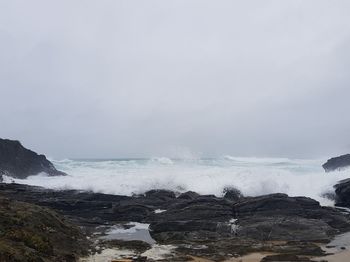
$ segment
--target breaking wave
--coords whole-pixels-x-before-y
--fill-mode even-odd
[[[59,160],[52,160],[57,169],[67,172],[68,176],[49,177],[44,174],[29,177],[23,180],[6,178],[7,182],[13,181],[19,183],[42,186],[47,188],[88,190],[112,194],[132,195],[142,193],[148,190],[159,188],[183,192],[189,190],[195,191],[201,194],[210,194],[221,195],[224,188],[230,186],[238,188],[244,195],[255,196],[264,194],[281,192],[293,196],[306,196],[316,199],[324,205],[332,204],[331,201],[321,197],[324,193],[332,191],[332,187],[340,180],[350,177],[350,169],[339,172],[325,173],[321,166],[324,160],[304,160],[281,158],[248,158],[224,156],[220,158],[208,159],[192,159],[191,161],[182,159],[170,159],[165,157],[146,159],[116,159],[94,160],[73,160],[69,159]]]

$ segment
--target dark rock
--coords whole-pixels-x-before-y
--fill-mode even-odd
[[[319,256],[323,254],[321,248],[314,243],[327,243],[336,235],[350,230],[350,224],[349,215],[332,207],[323,207],[315,200],[305,197],[290,197],[284,194],[276,194],[254,197],[242,197],[238,201],[209,195],[199,195],[189,193],[184,197],[176,197],[172,191],[155,190],[141,196],[129,197],[71,190],[58,191],[25,185],[0,183],[0,196],[4,196],[12,199],[52,208],[64,215],[79,226],[92,233],[97,232],[99,228],[108,228],[112,225],[128,222],[141,222],[150,224],[150,233],[153,239],[162,244],[174,244],[179,248],[177,258],[183,258],[188,255],[202,257],[216,261],[221,261],[230,257],[255,252],[287,253],[299,256]],[[136,248],[140,244],[140,250],[145,248],[141,243],[124,243],[116,241],[115,245],[125,246],[130,245]],[[154,212],[159,208],[164,212]],[[175,259],[171,261],[184,261]]]
[[[262,241],[271,241],[282,240],[289,241],[293,240],[300,241],[300,240],[305,241],[326,242],[330,240],[332,235],[336,234],[336,230],[329,225],[324,221],[317,219],[309,219],[296,216],[282,216],[276,215],[274,216],[254,216],[249,218],[237,220],[239,227],[237,228],[236,233],[238,237],[246,238],[250,238]]]
[[[116,221],[127,221],[144,222],[147,218],[149,215],[153,214],[154,209],[153,207],[136,203],[132,203],[132,201],[123,201],[115,205],[112,212],[113,212],[113,220]]]
[[[68,261],[76,261],[79,256],[87,253],[88,244],[84,236],[80,230],[68,222],[65,218],[53,211],[32,204],[14,201],[0,196],[0,261]]]
[[[193,220],[220,221],[227,221],[233,217],[233,212],[232,207],[230,203],[224,199],[208,196],[200,196],[193,200],[179,202],[172,205],[168,205],[168,209],[164,212],[157,215],[157,221],[189,221]]]
[[[337,197],[336,196],[335,192],[325,192],[320,195],[324,198],[331,200],[331,201],[335,201]]]
[[[189,191],[185,192],[179,195],[178,198],[179,199],[189,200],[193,200],[200,196],[198,193],[192,191]]]
[[[200,196],[194,200],[177,203],[169,206],[168,210],[162,213],[156,215],[150,227],[152,237],[160,242],[196,241],[199,239],[219,239],[225,237],[236,237],[253,239],[261,241],[269,241],[282,240],[327,242],[336,234],[350,229],[350,220],[334,208],[321,207],[319,203],[312,199],[304,197],[289,197],[284,194],[273,194],[257,197],[244,198],[234,204],[229,200],[207,196]]]
[[[155,216],[150,226],[151,236],[158,241],[188,240],[201,238],[202,239],[210,238],[214,235],[217,236],[231,234],[231,226],[229,222],[233,217],[233,210],[229,201],[213,196],[200,196],[196,198],[197,199],[176,203],[178,204],[169,205],[168,210]]]
[[[92,223],[99,223],[103,224],[107,221],[119,221],[114,217],[118,217],[113,213],[113,209],[119,202],[126,201],[131,197],[87,192],[82,192],[74,190],[68,190],[58,191],[46,189],[39,187],[12,183],[10,184],[0,184],[0,195],[6,196],[16,200],[27,202],[54,209],[66,215],[77,217],[91,222]]]
[[[304,256],[300,256],[289,254],[280,254],[276,255],[270,255],[265,257],[260,261],[263,262],[311,262],[310,258]]]
[[[214,240],[209,240],[205,242],[200,240],[194,244],[180,244],[177,249],[178,253],[209,259],[215,261],[228,261],[228,257],[236,257],[235,261],[246,260],[238,258],[238,256],[242,256],[250,253],[261,252],[300,256],[322,256],[324,253],[319,245],[311,242],[279,242],[281,243],[273,242],[263,242],[255,240],[242,238],[221,238]]]
[[[224,197],[225,199],[229,199],[235,201],[237,201],[243,197],[243,195],[240,190],[237,189],[233,187],[226,187],[225,189],[224,187],[223,194],[224,192]]]
[[[36,153],[23,147],[19,141],[4,139],[0,139],[0,175],[6,175],[14,177],[23,179],[29,176],[37,174],[43,172],[51,176],[58,175],[66,175],[63,172],[56,170],[52,163],[46,159],[45,155],[39,155]]]
[[[233,205],[236,214],[238,218],[244,216],[250,216],[256,214],[263,215],[261,214],[267,215],[271,214],[272,215],[278,214],[289,215],[298,215],[306,213],[315,209],[321,209],[319,202],[307,197],[288,197],[288,195],[278,193],[280,194],[275,194],[265,195],[257,197],[246,198]]]
[[[169,190],[157,189],[153,190],[152,190],[145,192],[145,196],[148,198],[155,198],[163,200],[173,199],[177,197],[176,196],[174,192]]]
[[[333,186],[335,187],[335,192],[336,196],[335,200],[336,206],[346,207],[350,207],[350,179],[340,181],[337,185]]]
[[[330,159],[322,166],[325,170],[327,172],[339,170],[341,170],[345,168],[350,167],[350,154],[345,154],[347,155],[344,155],[336,157]]]
[[[350,229],[350,223],[349,219],[336,209],[328,207],[321,207],[318,202],[310,198],[302,197],[289,197],[284,194],[273,194],[251,198],[247,198],[233,205],[235,213],[235,216],[238,220],[239,229],[237,231],[237,235],[243,235],[247,237],[258,238],[269,240],[273,239],[296,240],[300,240],[329,241],[331,237],[340,232],[345,232]]]
[[[201,231],[199,230],[207,231],[216,232],[218,227],[218,223],[214,221],[203,221],[199,220],[201,221],[170,221],[156,222],[152,224],[150,229],[152,232],[152,236],[153,236],[158,233],[167,232],[176,232],[176,231],[180,232]]]

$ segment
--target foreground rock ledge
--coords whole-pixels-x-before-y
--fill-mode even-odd
[[[327,243],[336,235],[350,230],[350,216],[331,207],[323,207],[315,200],[305,197],[290,197],[284,194],[274,194],[255,197],[221,198],[210,195],[199,195],[193,192],[184,193],[179,196],[167,190],[153,190],[141,195],[131,197],[69,190],[63,191],[48,190],[43,188],[16,184],[0,184],[0,196],[41,206],[49,207],[67,218],[81,228],[85,234],[92,236],[101,226],[105,228],[117,224],[125,224],[129,222],[141,222],[150,224],[151,234],[158,244],[175,246],[173,255],[165,261],[185,261],[184,258],[190,256],[201,257],[217,261],[254,252],[270,252],[278,254],[287,254],[295,256],[320,256],[325,255],[318,243]],[[135,245],[135,249],[139,248],[146,249],[149,245],[143,245],[138,242],[118,242],[116,246],[131,248]],[[109,248],[114,243],[98,243]]]
[[[82,232],[75,226],[70,223],[62,216],[51,210],[35,205],[16,201],[0,196],[0,261],[22,262],[37,261],[76,261],[78,257],[87,253],[88,244]]]

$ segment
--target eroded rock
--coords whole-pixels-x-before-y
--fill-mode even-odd
[[[23,262],[30,261],[75,261],[81,255],[86,254],[88,245],[83,234],[79,229],[68,222],[65,218],[53,211],[36,205],[15,201],[0,196],[0,261],[19,261]]]
[[[287,253],[297,255],[322,255],[322,251],[315,243],[328,243],[332,237],[350,229],[350,223],[349,216],[340,211],[330,207],[323,207],[315,200],[305,197],[290,197],[284,194],[274,194],[256,197],[241,197],[238,201],[209,195],[188,194],[189,196],[176,198],[174,194],[167,191],[155,191],[147,194],[130,197],[69,190],[57,191],[24,185],[12,184],[0,184],[0,195],[19,200],[52,208],[69,217],[74,223],[89,229],[92,234],[97,227],[102,225],[107,228],[120,223],[139,222],[150,224],[150,235],[161,245],[175,245],[177,249],[175,256],[184,258],[188,255],[202,257],[216,261],[253,252],[266,252]],[[116,245],[124,246],[122,242],[115,241]],[[137,246],[136,243],[125,243],[125,245]]]
[[[65,173],[58,171],[50,161],[46,159],[45,155],[40,155],[22,146],[20,142],[15,140],[3,139],[0,138],[0,176],[5,175],[17,178],[23,179],[27,177],[32,175],[36,175],[43,172],[51,176],[60,175],[65,175]]]
[[[335,201],[337,206],[346,207],[350,207],[350,179],[345,179],[347,180],[340,181],[337,185],[333,186],[335,187],[335,192],[336,196],[335,197]]]
[[[334,171],[339,170],[350,167],[350,154],[345,154],[347,155],[343,155],[329,159],[324,165],[323,163],[323,168],[324,168],[326,172]]]

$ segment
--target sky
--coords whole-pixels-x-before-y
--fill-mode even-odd
[[[350,1],[300,0],[248,0],[236,1],[178,0],[174,1],[156,0],[102,0],[96,1],[0,0],[0,137],[20,140],[25,146],[54,158],[102,158],[164,156],[173,157],[212,157],[224,155],[267,157],[315,158],[332,156],[350,152],[350,102]]]

